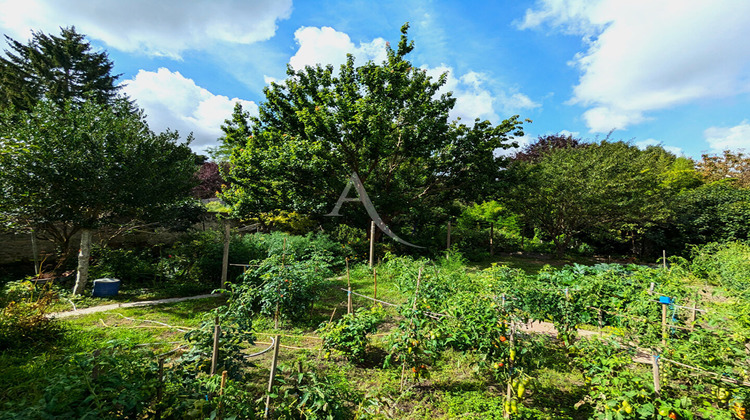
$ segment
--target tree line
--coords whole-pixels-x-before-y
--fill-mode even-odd
[[[79,270],[84,285],[90,232],[104,226],[132,226],[144,222],[185,220],[197,207],[190,194],[204,198],[217,194],[231,209],[231,217],[258,222],[268,228],[294,225],[322,231],[343,241],[362,240],[371,219],[360,204],[346,202],[339,217],[326,217],[356,172],[383,222],[404,239],[426,248],[419,251],[382,241],[394,251],[435,252],[444,249],[447,222],[492,222],[502,234],[548,241],[559,255],[586,243],[593,251],[648,256],[663,249],[682,253],[688,244],[749,238],[750,226],[750,157],[730,150],[719,156],[706,156],[699,162],[676,156],[658,145],[642,149],[621,140],[586,141],[563,135],[545,135],[509,156],[499,151],[516,148],[528,121],[514,115],[496,124],[486,121],[449,120],[456,99],[443,89],[448,75],[432,78],[406,58],[415,49],[406,24],[395,47],[387,46],[387,60],[356,65],[353,55],[340,67],[317,65],[298,70],[287,68],[287,79],[267,85],[257,117],[237,106],[222,127],[223,134],[210,162],[198,171],[199,158],[174,130],[157,134],[149,129],[141,109],[123,94],[106,52],[98,52],[73,28],[64,28],[59,36],[35,33],[27,44],[6,37],[9,47],[0,58],[0,220],[7,229],[34,230],[59,244],[62,254],[78,248],[69,243],[74,233],[83,232]]]

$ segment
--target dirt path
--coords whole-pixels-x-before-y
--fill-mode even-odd
[[[527,324],[519,324],[520,331],[544,334],[554,337],[557,337],[557,331],[552,323],[544,322],[530,322]],[[638,348],[632,362],[647,364],[652,364],[652,357],[647,350]],[[602,331],[578,330],[577,333],[579,337],[606,336],[610,336],[612,335]]]
[[[69,311],[59,312],[47,314],[47,317],[52,318],[63,318],[107,311],[120,308],[126,308],[156,305],[170,303],[221,296],[220,294],[206,294],[189,297],[171,298],[155,300],[134,302],[111,304],[91,307]]]

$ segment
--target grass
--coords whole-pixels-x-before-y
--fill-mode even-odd
[[[500,418],[502,411],[501,397],[505,388],[475,369],[476,357],[473,353],[447,351],[439,363],[430,367],[431,378],[418,382],[407,381],[406,389],[401,393],[401,367],[382,368],[388,345],[382,335],[395,326],[394,322],[384,325],[379,335],[373,338],[367,362],[357,365],[340,358],[324,359],[320,350],[321,341],[312,337],[320,323],[346,314],[346,292],[347,276],[345,272],[337,277],[315,305],[307,321],[300,323],[282,322],[278,330],[270,317],[256,316],[253,329],[257,331],[256,345],[248,347],[248,353],[267,348],[271,335],[282,334],[279,364],[290,366],[302,361],[317,369],[320,375],[340,374],[365,398],[374,418],[432,419],[437,418]],[[154,352],[164,352],[179,346],[176,342],[183,340],[183,333],[166,326],[143,321],[154,321],[186,329],[197,327],[204,318],[204,314],[222,303],[223,299],[209,298],[155,306],[121,309],[65,319],[60,322],[65,328],[64,338],[44,348],[28,348],[0,354],[0,371],[5,373],[5,385],[0,392],[0,411],[5,403],[15,404],[39,399],[51,373],[66,369],[62,364],[70,355],[104,349],[116,342],[128,347],[148,343]],[[539,372],[539,381],[529,402],[552,418],[585,418],[586,413],[578,413],[563,409],[574,405],[581,397],[582,384],[579,377],[561,360],[545,360],[550,367]],[[384,264],[378,268],[377,299],[396,304],[404,303],[408,297],[398,289],[396,268],[389,270]],[[476,272],[495,262],[532,273],[555,261],[526,256],[498,255],[494,259],[471,265],[469,271]],[[126,289],[115,299],[84,298],[77,302],[85,306],[174,296],[166,290]],[[363,265],[352,266],[349,276],[353,290],[368,297],[376,295],[372,270]],[[250,379],[256,392],[262,396],[269,371],[271,353],[253,359]],[[354,307],[368,307],[374,305],[370,299],[354,296]],[[396,316],[395,310],[389,309],[389,315]]]

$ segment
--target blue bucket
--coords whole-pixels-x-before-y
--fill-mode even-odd
[[[94,280],[94,285],[92,295],[94,297],[106,297],[115,296],[118,294],[120,285],[120,280],[112,278],[103,278]]]

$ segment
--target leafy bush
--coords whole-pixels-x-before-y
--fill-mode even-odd
[[[376,332],[378,324],[383,321],[385,314],[381,306],[376,306],[368,310],[361,308],[353,314],[347,314],[335,322],[327,322],[322,324],[318,331],[322,340],[323,348],[329,351],[334,350],[339,351],[353,360],[359,362],[363,361],[369,342],[367,335]]]
[[[363,397],[354,391],[344,375],[329,372],[325,375],[321,375],[311,366],[304,366],[300,360],[296,366],[280,365],[281,375],[278,379],[279,384],[271,395],[271,397],[278,400],[274,411],[277,418],[292,419],[347,419],[354,418],[352,406],[359,403]]]
[[[141,283],[155,280],[157,273],[155,264],[157,259],[149,255],[148,250],[117,249],[104,247],[94,247],[92,253],[95,261],[90,270],[90,278],[111,277],[121,279],[124,284]]]
[[[30,282],[12,282],[8,284],[3,292],[3,298],[4,306],[0,312],[0,350],[27,347],[45,343],[49,343],[59,338],[63,330],[59,324],[45,315],[49,306],[55,297],[53,293],[46,287],[39,291],[35,291],[35,286]]]
[[[707,280],[712,284],[720,285],[730,290],[744,292],[750,289],[750,242],[735,241],[723,243],[710,243],[693,249],[693,258],[689,268],[696,275]]]
[[[244,275],[241,290],[259,306],[261,314],[274,315],[277,309],[280,317],[293,320],[300,320],[309,314],[314,303],[318,298],[331,274],[326,256],[313,255],[309,260],[298,261],[292,256],[273,255],[259,262],[256,268],[247,271]]]

